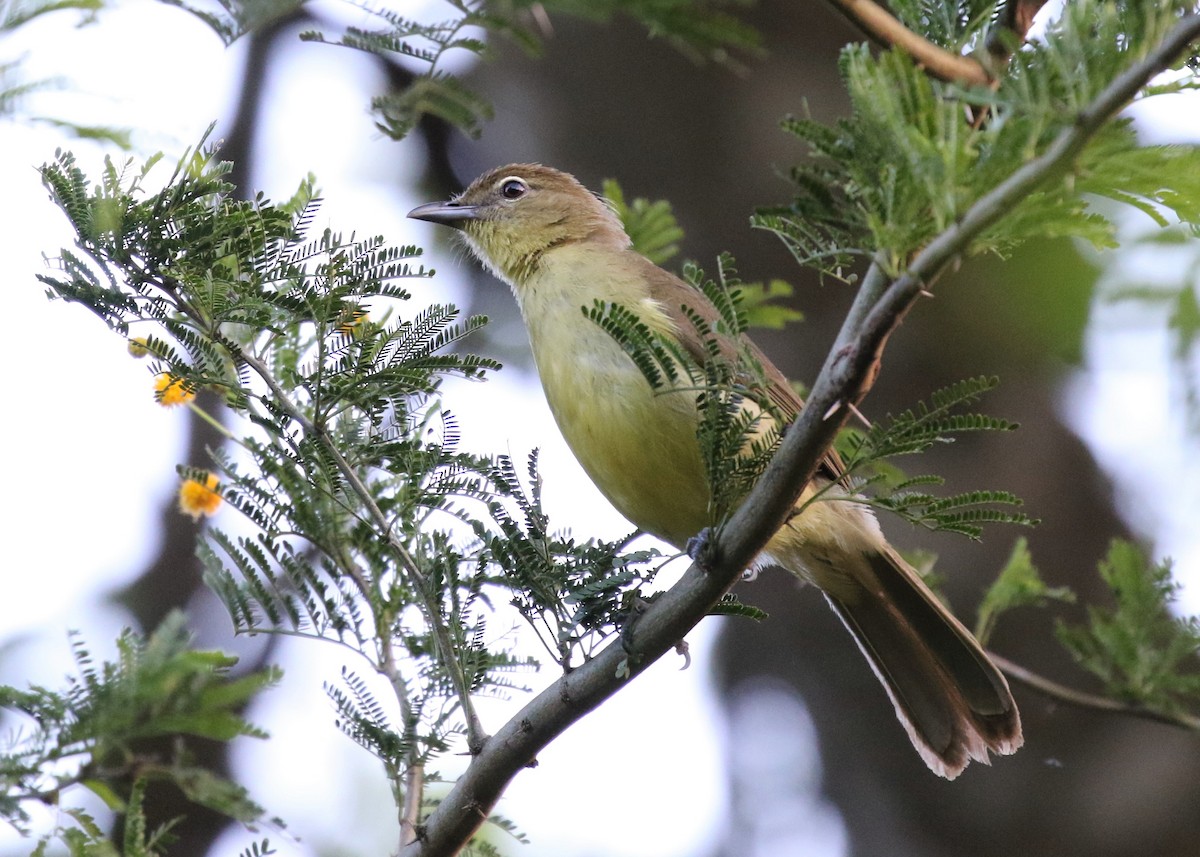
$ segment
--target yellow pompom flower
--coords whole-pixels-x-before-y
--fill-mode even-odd
[[[218,478],[215,474],[207,473],[202,482],[197,479],[191,478],[184,481],[179,490],[178,500],[180,511],[198,521],[201,517],[214,515],[222,502],[220,494],[216,492],[219,482]]]
[[[155,380],[156,399],[163,407],[169,407],[187,403],[193,401],[196,396],[195,391],[186,386],[182,379],[169,373],[160,373]]]
[[[128,340],[127,345],[128,353],[136,359],[140,359],[149,354],[148,341],[146,337],[138,337]]]

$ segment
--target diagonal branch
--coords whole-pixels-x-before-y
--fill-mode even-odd
[[[934,77],[942,81],[977,86],[986,86],[992,83],[992,77],[988,70],[976,60],[946,50],[911,30],[884,8],[871,0],[828,0],[832,5],[874,41],[884,47],[896,47],[908,54]]]
[[[629,639],[613,642],[592,660],[557,681],[531,701],[488,741],[419,831],[419,840],[402,849],[400,857],[448,857],[458,852],[484,820],[506,786],[522,768],[533,764],[539,751],[580,718],[625,686],[626,682],[676,645],[707,613],[782,524],[852,408],[869,390],[885,341],[932,280],[1026,194],[1067,172],[1074,158],[1104,123],[1113,117],[1156,74],[1167,67],[1200,33],[1200,15],[1187,15],[1147,56],[1113,81],[1039,157],[1031,161],[970,207],[961,221],[937,237],[915,258],[906,273],[889,283],[878,261],[872,266],[799,418],[789,429],[777,454],[742,506],[704,550],[704,568],[695,563],[674,586],[655,600],[638,620]]]

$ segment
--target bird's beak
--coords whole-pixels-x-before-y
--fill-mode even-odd
[[[419,206],[408,213],[409,218],[417,219],[441,224],[461,229],[465,221],[478,219],[480,215],[478,206],[466,205],[453,201],[429,203]]]

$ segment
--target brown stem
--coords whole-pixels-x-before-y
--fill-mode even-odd
[[[987,86],[993,81],[989,72],[978,61],[948,51],[909,29],[888,11],[870,0],[828,0],[870,38],[882,46],[900,48],[935,77],[941,80],[971,86]]]
[[[993,652],[989,652],[989,657],[1008,676],[1021,684],[1057,701],[1081,708],[1114,713],[1145,719],[1194,731],[1200,731],[1200,717],[1186,713],[1165,711],[1076,690],[1033,672]]]

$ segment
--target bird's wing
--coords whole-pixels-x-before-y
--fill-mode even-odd
[[[703,293],[678,277],[640,256],[646,267],[644,275],[651,288],[651,294],[679,330],[681,342],[692,357],[702,364],[708,359],[708,354],[694,333],[692,323],[684,312],[685,306],[711,326],[720,319],[720,312]],[[741,344],[760,365],[767,385],[767,398],[790,424],[804,407],[804,402],[785,376],[754,342],[743,336]],[[845,465],[836,450],[830,449],[823,458],[818,472],[835,481],[844,481]],[[715,327],[710,327],[723,357],[732,361],[740,359],[739,343],[732,338],[716,331]]]

